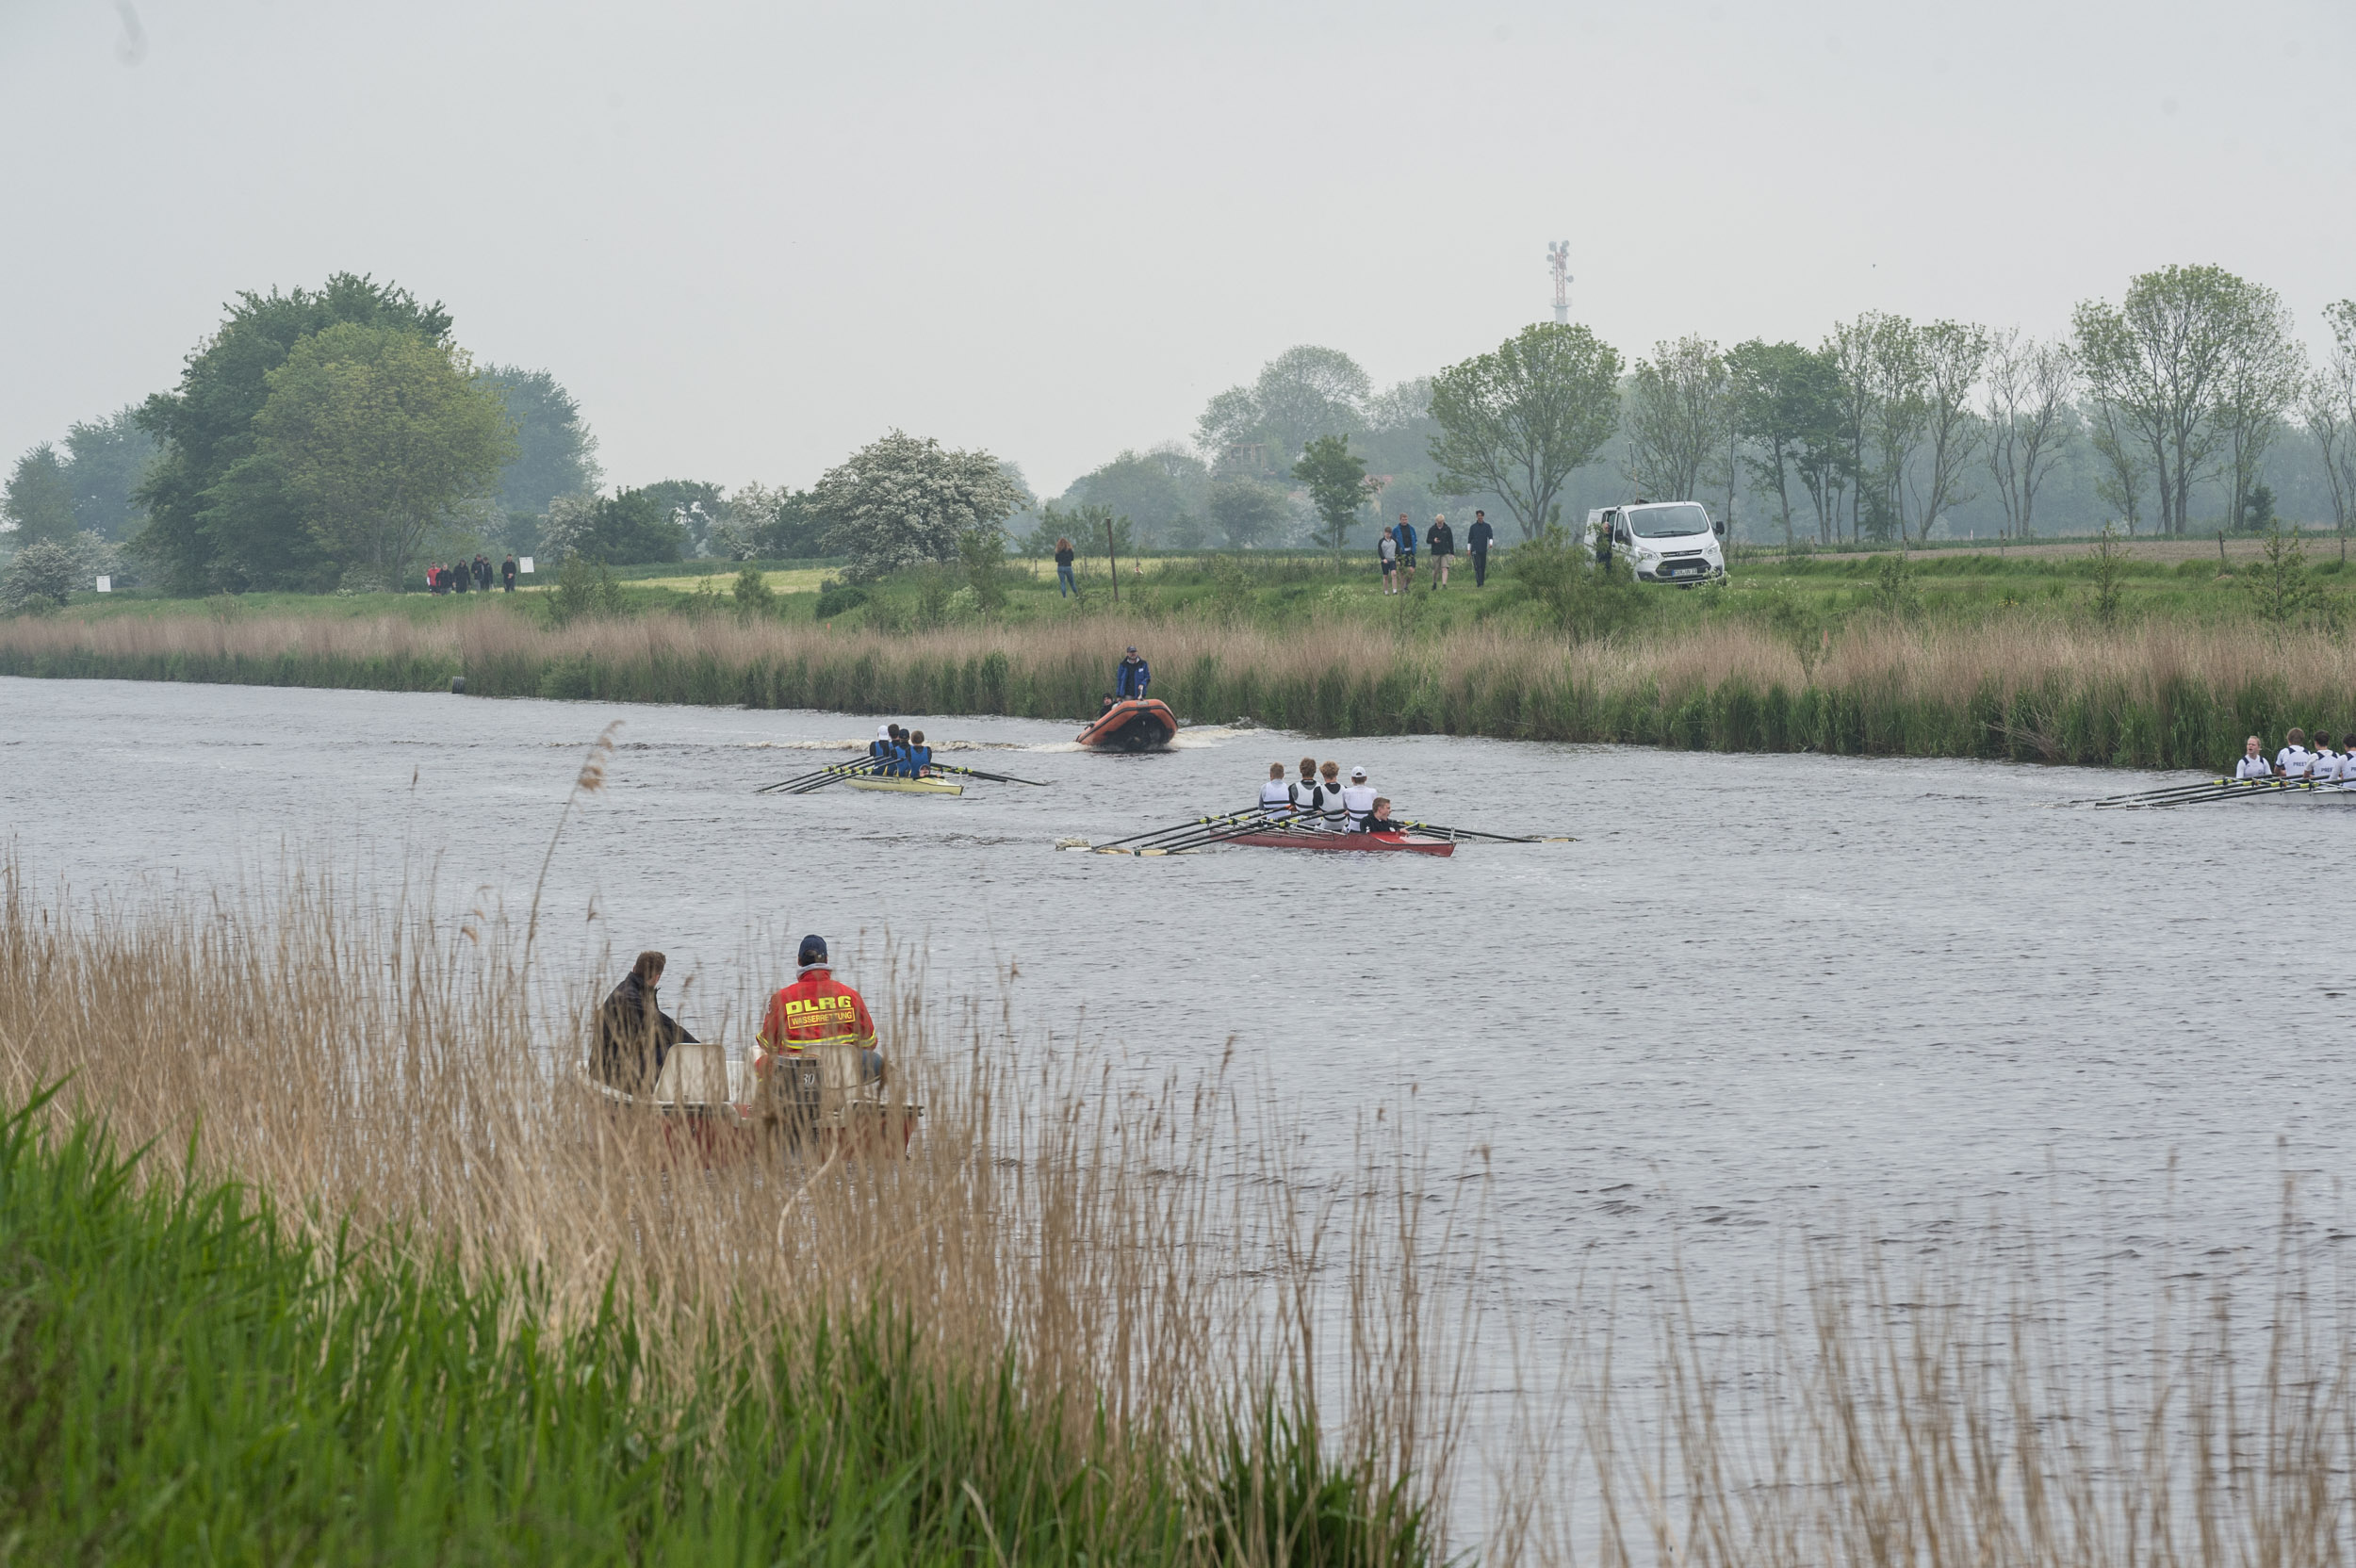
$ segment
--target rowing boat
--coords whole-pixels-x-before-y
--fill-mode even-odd
[[[1268,832],[1246,834],[1219,841],[1248,846],[1324,851],[1400,851],[1445,857],[1451,856],[1456,846],[1454,841],[1408,833],[1298,833]]]
[[[858,790],[926,794],[961,795],[963,784],[935,779],[914,779],[882,776],[855,776],[843,781],[850,788]]]

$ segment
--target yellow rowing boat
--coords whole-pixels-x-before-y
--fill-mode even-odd
[[[843,781],[851,789],[924,794],[961,795],[963,784],[934,779],[914,779],[882,776],[855,776]]]

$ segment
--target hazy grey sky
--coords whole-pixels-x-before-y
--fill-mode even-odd
[[[1575,316],[1629,354],[1681,333],[1818,340],[1831,321],[1869,307],[2056,330],[2076,299],[2117,294],[2131,272],[2172,261],[2218,263],[2279,288],[2312,335],[2320,305],[2356,292],[2356,11],[2349,0],[1944,4],[966,5],[203,0],[0,0],[0,459],[167,384],[234,292],[365,270],[446,302],[477,358],[548,368],[583,400],[611,480],[803,482],[892,425],[1015,459],[1048,494],[1122,447],[1188,434],[1203,400],[1294,342],[1343,348],[1386,383],[1469,355],[1548,313],[1546,241],[1572,241]]]

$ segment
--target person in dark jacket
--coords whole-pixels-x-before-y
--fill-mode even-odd
[[[1117,664],[1115,694],[1121,700],[1145,700],[1150,681],[1150,666],[1140,656],[1136,646],[1132,645],[1127,648],[1124,658]]]
[[[466,594],[470,589],[470,569],[467,564],[462,561],[450,570],[449,578],[453,593]]]
[[[1436,516],[1425,541],[1435,571],[1431,590],[1435,592],[1448,585],[1449,571],[1455,548],[1453,532],[1445,516]]]
[[[1477,589],[1484,588],[1488,551],[1494,537],[1494,529],[1486,522],[1485,512],[1477,510],[1474,521],[1467,532],[1467,543],[1475,572]]]
[[[1056,565],[1059,597],[1068,596],[1078,592],[1073,570],[1075,556],[1074,547],[1068,537],[1059,537],[1056,542],[1054,558]]]
[[[504,592],[511,594],[515,591],[517,573],[517,564],[515,558],[511,554],[504,559],[500,568],[501,580]]]
[[[593,1056],[593,1072],[606,1084],[630,1094],[646,1095],[652,1091],[673,1045],[695,1038],[659,1008],[657,993],[666,962],[664,954],[648,950],[638,955],[630,972],[609,995],[599,1009]]]
[[[483,592],[489,592],[492,575],[491,566],[486,557],[479,554],[473,559],[472,571],[477,590]]]

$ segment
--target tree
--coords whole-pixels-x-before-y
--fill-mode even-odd
[[[1280,530],[1287,512],[1284,497],[1268,487],[1250,480],[1221,481],[1211,488],[1208,509],[1209,519],[1231,548],[1255,545]]]
[[[676,507],[650,489],[619,488],[613,496],[594,498],[569,514],[572,525],[564,541],[567,559],[577,556],[609,565],[677,562],[685,556],[688,541],[686,530],[677,519]],[[560,506],[551,504],[550,526],[557,524]]]
[[[1894,531],[1903,542],[1907,536],[1904,501],[1906,472],[1922,433],[1927,412],[1925,386],[1926,368],[1920,328],[1902,317],[1875,313],[1866,344],[1866,409],[1870,456],[1858,478],[1866,531],[1884,541]]]
[[[78,525],[111,541],[129,538],[139,516],[137,496],[159,452],[155,439],[138,424],[138,408],[128,405],[102,421],[74,423],[66,436],[68,477],[74,492],[74,507]]]
[[[11,557],[5,577],[0,577],[0,604],[12,612],[63,606],[74,588],[83,586],[74,552],[57,540],[42,537],[24,546]]]
[[[2154,459],[2117,402],[2096,397],[2093,400],[2089,428],[2090,441],[2102,464],[2094,482],[2097,497],[2125,520],[2130,536],[2135,535],[2142,516],[2141,500],[2147,481],[2154,473]]]
[[[428,533],[461,504],[491,496],[499,469],[515,453],[515,435],[497,392],[476,382],[463,351],[403,328],[340,323],[303,338],[265,378],[270,396],[254,422],[257,460],[303,509],[307,531],[331,561],[379,584],[399,585]]]
[[[1989,334],[1980,326],[1942,319],[1922,328],[1917,335],[1916,348],[1925,460],[1923,481],[1917,492],[1920,535],[1926,540],[1934,524],[1949,508],[1971,500],[1974,493],[1963,487],[1963,475],[1981,440],[1983,427],[1970,400],[1989,354]]]
[[[1617,427],[1619,356],[1583,326],[1541,322],[1528,327],[1495,351],[1451,366],[1433,379],[1430,410],[1440,428],[1429,446],[1444,489],[1454,494],[1495,493],[1513,515],[1526,540],[1535,538],[1549,522],[1558,521],[1560,491],[1570,473],[1593,461]]]
[[[719,503],[717,520],[711,529],[709,540],[712,554],[732,561],[810,558],[823,554],[825,525],[815,514],[810,491],[773,490],[756,482],[744,485]]]
[[[2255,285],[2246,285],[2233,291],[2222,350],[2216,418],[2228,484],[2228,514],[2239,518],[2248,511],[2261,458],[2280,434],[2284,418],[2307,376],[2304,350],[2294,336],[2292,316],[2273,290]]]
[[[712,482],[668,480],[643,487],[643,494],[666,511],[671,520],[683,531],[683,548],[687,556],[701,556],[711,553],[711,532],[721,520],[724,508],[724,487]]]
[[[73,492],[66,466],[51,443],[42,442],[19,457],[4,487],[0,487],[0,514],[13,527],[12,540],[21,548],[41,540],[62,544],[77,531]]]
[[[133,541],[134,552],[157,571],[169,592],[195,593],[216,588],[319,583],[324,562],[300,511],[267,466],[248,469],[235,485],[225,483],[233,470],[256,454],[255,420],[270,395],[266,378],[303,337],[339,323],[398,328],[437,343],[448,336],[451,318],[439,304],[421,305],[407,291],[350,273],[337,273],[320,290],[241,294],[224,324],[188,358],[177,391],[151,396],[137,419],[164,448],[137,496],[149,519]]]
[[[1680,500],[1694,499],[1704,486],[1707,468],[1726,447],[1733,415],[1732,383],[1726,360],[1714,343],[1690,335],[1674,343],[1656,343],[1654,359],[1638,363],[1630,379],[1626,417],[1628,434],[1629,476],[1640,496]]]
[[[1299,345],[1266,364],[1252,388],[1235,387],[1214,398],[1198,422],[1198,445],[1215,467],[1243,466],[1259,473],[1288,466],[1310,440],[1324,434],[1346,434],[1362,428],[1371,384],[1365,371],[1345,352],[1314,345]],[[1245,454],[1259,447],[1255,459]]]
[[[582,420],[577,400],[546,370],[531,370],[510,366],[490,366],[482,371],[480,380],[497,391],[516,432],[517,456],[500,471],[499,503],[502,511],[544,514],[550,501],[562,495],[597,489],[602,474],[597,461],[597,440]]]
[[[1337,550],[1346,543],[1347,535],[1369,497],[1365,461],[1350,451],[1348,437],[1331,434],[1309,442],[1291,473],[1308,491],[1321,521],[1320,542]]]
[[[1874,398],[1873,379],[1876,328],[1885,318],[1878,313],[1867,312],[1850,323],[1837,323],[1820,353],[1834,368],[1835,410],[1841,453],[1837,466],[1845,479],[1850,509],[1850,537],[1856,538],[1859,530],[1863,497],[1868,487],[1867,433],[1873,417]],[[1835,538],[1840,536],[1836,520]]]
[[[1984,412],[1988,439],[1988,460],[2004,515],[2006,534],[2016,538],[2033,537],[2036,494],[2073,433],[2070,406],[2078,374],[2067,343],[2024,338],[2016,327],[1994,335],[1989,343],[1987,400]]]
[[[947,451],[936,440],[912,437],[896,429],[823,475],[812,492],[816,512],[827,526],[830,547],[851,558],[845,576],[852,580],[875,579],[913,564],[957,560],[958,536],[972,527],[999,527],[1026,497],[988,451]]]
[[[2342,301],[2326,307],[2323,318],[2332,336],[2332,346],[2322,368],[2308,381],[2301,400],[2301,417],[2318,448],[2334,510],[2335,525],[2344,538],[2356,519],[2356,301]]]
[[[1732,385],[1734,433],[1751,448],[1742,461],[1759,485],[1773,487],[1787,548],[1793,541],[1790,481],[1812,448],[1838,439],[1835,372],[1829,361],[1789,341],[1772,345],[1755,338],[1729,351],[1726,360]],[[1818,509],[1821,532],[1825,516],[1820,496]]]
[[[2191,487],[2205,477],[2225,433],[2218,418],[2229,391],[2229,350],[2257,312],[2249,284],[2219,268],[2172,266],[2131,279],[2121,306],[2085,301],[2073,311],[2074,346],[2109,441],[2121,448],[2131,441],[2142,448],[2156,481],[2161,531],[2177,535],[2186,531]]]
[[[1208,467],[1199,459],[1176,446],[1161,446],[1147,451],[1122,450],[1115,459],[1072,482],[1062,498],[1067,505],[1101,504],[1131,518],[1142,536],[1150,540],[1159,540],[1187,518],[1201,515],[1207,503],[1210,482]]]

